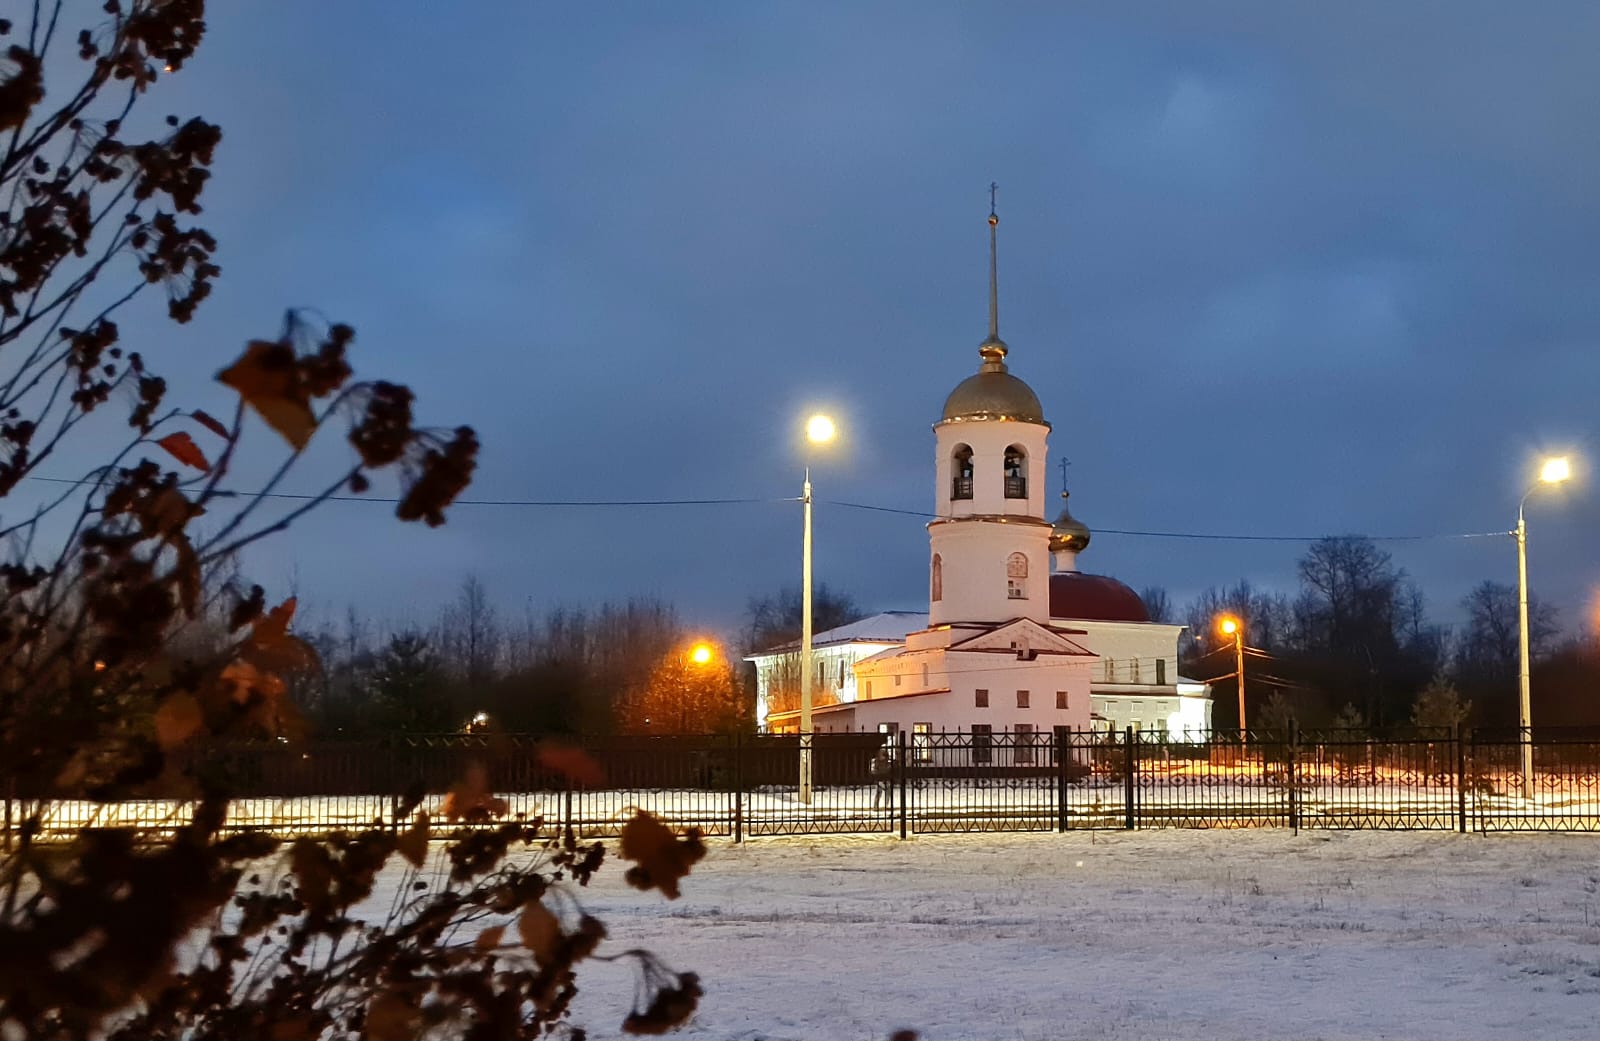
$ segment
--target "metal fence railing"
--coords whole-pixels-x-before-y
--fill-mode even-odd
[[[515,735],[458,735],[378,741],[228,746],[199,753],[189,769],[232,794],[228,828],[300,835],[396,824],[395,815],[407,794],[422,796],[416,810],[442,817],[448,792],[467,777],[480,777],[500,817],[540,821],[553,835],[568,827],[581,837],[613,837],[637,809],[714,836],[856,833],[912,834],[1093,829],[1261,827],[1376,829],[1600,831],[1600,733],[1574,730],[1500,731],[1413,728],[1387,731],[1214,731],[1181,742],[1131,730],[1085,732],[1062,728],[1052,732],[946,732],[886,737],[873,733],[815,735],[812,800],[798,798],[800,744],[797,735],[652,736],[550,741]],[[62,840],[89,826],[126,826],[153,832],[171,831],[189,819],[195,792],[180,788],[143,790],[137,799],[91,802],[0,774],[7,845],[25,820],[36,817],[41,838]]]

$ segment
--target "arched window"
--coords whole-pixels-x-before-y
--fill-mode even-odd
[[[1006,561],[1008,598],[1013,599],[1027,599],[1026,584],[1028,573],[1028,561],[1025,554],[1018,552],[1010,555]]]
[[[936,553],[933,557],[931,568],[931,592],[930,597],[931,601],[937,602],[942,600],[942,560],[941,555]]]
[[[1027,499],[1027,454],[1021,446],[1015,444],[1007,447],[1004,458],[1004,493],[1006,498],[1019,499]]]
[[[951,499],[956,500],[971,500],[973,496],[973,451],[967,444],[958,444],[952,454],[952,484]]]

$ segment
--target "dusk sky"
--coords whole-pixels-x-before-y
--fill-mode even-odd
[[[206,209],[225,273],[193,325],[136,330],[185,403],[224,413],[229,397],[208,379],[253,336],[275,334],[286,306],[312,307],[355,326],[358,370],[412,384],[427,422],[475,425],[485,446],[472,500],[780,498],[799,495],[803,416],[822,407],[839,420],[843,443],[813,466],[817,499],[932,510],[933,433],[946,393],[975,369],[986,328],[988,183],[999,182],[1001,334],[1052,423],[1051,462],[1067,455],[1074,513],[1093,528],[1244,535],[1437,535],[1508,530],[1541,451],[1572,451],[1579,473],[1571,486],[1529,500],[1531,582],[1573,628],[1587,621],[1600,580],[1597,390],[1600,385],[1599,7],[1591,3],[1194,4],[1181,1],[1109,6],[934,4],[231,4],[214,8],[208,42],[151,107],[220,121],[225,135]],[[675,603],[690,623],[733,633],[750,597],[800,580],[800,506],[777,501],[735,505],[595,508],[457,506],[442,530],[398,524],[385,504],[334,503],[247,562],[252,575],[280,593],[296,586],[314,619],[355,607],[379,621],[427,621],[468,572],[480,575],[504,613],[652,594]],[[872,608],[926,609],[928,546],[918,517],[819,505],[816,516],[817,576]],[[1079,564],[1185,601],[1206,586],[1239,580],[1292,591],[1301,544],[1153,538],[1100,533]],[[1455,622],[1462,593],[1484,578],[1516,582],[1514,543],[1507,538],[1384,543],[1427,592],[1436,619]],[[288,490],[309,491],[344,456],[332,451]]]

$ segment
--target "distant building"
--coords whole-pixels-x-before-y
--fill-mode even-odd
[[[928,524],[930,544],[929,612],[886,612],[815,636],[814,727],[818,732],[865,731],[925,733],[952,730],[1026,735],[1065,726],[1080,730],[1134,727],[1179,739],[1210,727],[1209,688],[1177,675],[1177,645],[1182,626],[1151,622],[1144,603],[1132,589],[1112,577],[1080,573],[1076,559],[1090,542],[1090,531],[1063,506],[1054,524],[1045,519],[1047,440],[1051,430],[1035,392],[1007,369],[1008,346],[999,338],[994,263],[996,217],[991,214],[991,295],[989,336],[980,347],[980,369],[951,391],[935,430],[935,519]],[[792,644],[749,656],[757,668],[758,718],[769,731],[798,732],[799,646]]]

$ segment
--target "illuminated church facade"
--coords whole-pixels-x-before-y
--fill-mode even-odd
[[[1034,390],[1008,370],[1009,347],[998,336],[998,299],[995,261],[997,216],[989,214],[991,262],[989,335],[979,347],[980,369],[955,386],[935,424],[935,519],[930,522],[928,612],[886,612],[816,636],[813,641],[814,727],[818,733],[856,731],[1042,734],[1063,726],[1079,730],[1136,728],[1181,740],[1210,727],[1208,686],[1181,679],[1177,669],[1179,625],[1152,622],[1139,595],[1114,577],[1081,573],[1076,562],[1092,535],[1063,505],[1054,521],[1045,519],[1049,425]],[[797,732],[799,712],[777,692],[792,686],[798,649],[789,645],[750,656],[757,669],[757,717],[769,732]]]

